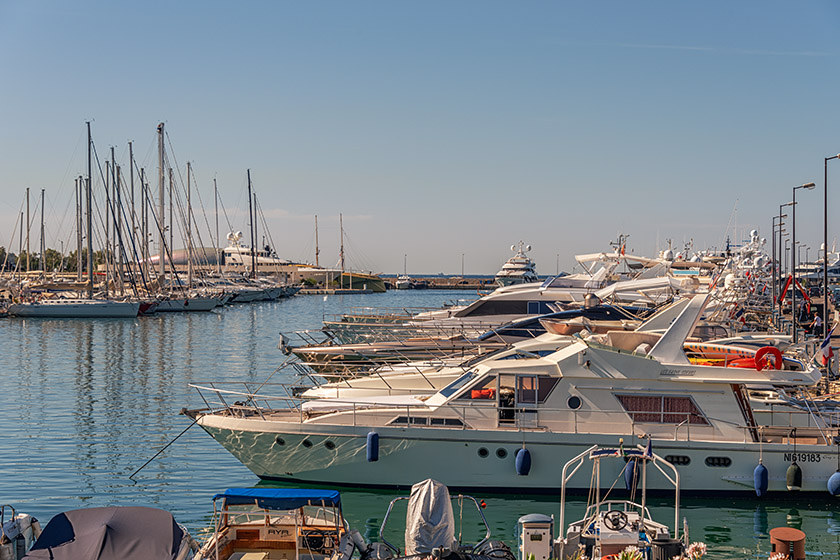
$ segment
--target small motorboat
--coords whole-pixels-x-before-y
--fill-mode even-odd
[[[447,560],[515,560],[508,546],[500,541],[490,540],[490,530],[481,507],[473,496],[458,495],[451,498],[447,487],[438,481],[428,479],[413,485],[410,496],[394,498],[390,504],[380,527],[379,542],[369,544],[361,553],[362,560],[381,560],[403,558],[433,558]],[[404,550],[387,541],[384,535],[387,523],[395,504],[402,500],[408,500],[405,527],[405,537]],[[463,543],[461,537],[465,526],[463,505],[467,502],[473,502],[486,531],[483,539],[474,545]],[[456,501],[460,515],[460,528],[457,540],[455,536],[455,517],[453,513],[452,501]]]
[[[129,507],[102,507],[73,510],[58,514],[51,519],[26,556],[25,560],[185,560],[198,550],[198,546],[185,528],[176,522],[171,513],[155,508],[133,506]]]
[[[616,448],[593,446],[566,463],[562,471],[560,529],[564,528],[566,500],[566,484],[588,459],[592,466],[591,475],[590,498],[583,518],[569,524],[564,535],[555,540],[551,557],[562,560],[583,555],[594,560],[618,558],[624,550],[638,551],[642,558],[672,558],[681,556],[686,546],[687,530],[679,537],[679,474],[674,465],[652,452],[649,443],[647,448],[624,449],[623,445]],[[675,491],[674,506],[674,535],[672,539],[668,526],[653,520],[646,505],[647,475],[648,466],[654,466],[673,486]],[[605,480],[611,490],[602,496],[601,463],[605,460],[625,462],[616,481]],[[611,492],[622,477],[630,499],[609,499]],[[520,518],[520,525],[527,527],[529,521],[546,521]],[[533,540],[523,540],[520,535],[521,547],[534,544]]]
[[[328,490],[258,488],[231,488],[214,497],[214,531],[192,560],[350,560],[357,542],[364,547],[363,539],[356,531],[352,537],[342,513],[339,491]]]
[[[0,505],[0,560],[19,560],[24,557],[41,533],[40,524],[36,518],[24,513],[18,513],[12,505]]]

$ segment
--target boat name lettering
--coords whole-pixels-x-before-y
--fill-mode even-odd
[[[683,370],[677,369],[664,369],[660,371],[660,376],[693,376],[696,374],[696,370],[690,369]]]
[[[270,534],[282,536],[289,536],[291,532],[287,529],[275,529],[269,528],[268,530],[268,534]]]
[[[821,462],[821,454],[817,453],[784,453],[784,461],[799,462]]]

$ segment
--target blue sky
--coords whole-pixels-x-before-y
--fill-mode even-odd
[[[574,254],[605,250],[618,233],[630,234],[629,249],[651,256],[670,239],[678,246],[693,238],[696,249],[721,245],[727,233],[734,240],[753,227],[769,238],[770,221],[795,185],[816,181],[816,191],[798,191],[797,236],[814,254],[822,238],[823,157],[840,153],[840,5],[835,2],[489,2],[64,2],[8,0],[0,4],[0,245],[18,247],[14,231],[25,188],[46,189],[47,246],[71,245],[73,177],[84,172],[84,122],[92,119],[94,140],[102,159],[113,145],[119,162],[127,166],[127,141],[132,140],[139,165],[156,174],[155,127],[165,121],[178,163],[192,162],[204,203],[211,212],[214,176],[235,229],[247,231],[245,186],[248,167],[280,256],[298,260],[314,259],[314,214],[319,216],[322,264],[334,264],[338,250],[338,214],[343,212],[350,263],[359,268],[400,273],[406,254],[409,273],[460,273],[462,254],[466,273],[495,273],[519,239],[531,244],[540,274],[572,269]],[[840,161],[829,169],[829,216],[840,212]],[[829,220],[829,240],[840,236],[840,222]]]

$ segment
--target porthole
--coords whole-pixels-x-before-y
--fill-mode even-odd
[[[505,449],[499,447],[496,451],[496,455],[499,459],[503,459],[507,457],[508,453]]]
[[[489,451],[485,448],[482,447],[478,449],[478,454],[481,458],[485,458],[489,455]]]
[[[729,457],[718,457],[712,456],[705,459],[705,464],[710,467],[728,467],[731,465],[732,461]]]
[[[325,449],[332,450],[336,447],[334,442],[328,440],[324,442]]]
[[[311,448],[313,444],[312,443],[310,440],[306,439],[302,441],[302,445],[307,448]]]
[[[278,445],[285,445],[286,442],[285,441],[282,437],[278,436],[275,439],[275,443]]]
[[[679,455],[666,455],[665,460],[675,465],[680,466],[684,466],[690,464],[691,459],[687,456]]]
[[[580,408],[582,404],[582,402],[580,398],[576,396],[570,396],[567,402],[568,407],[573,410],[576,410]]]

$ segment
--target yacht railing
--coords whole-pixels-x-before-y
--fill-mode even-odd
[[[743,426],[724,419],[706,417],[708,424],[691,423],[691,419],[698,416],[694,413],[665,412],[674,422],[667,423],[637,422],[631,417],[628,425],[628,413],[623,410],[601,410],[597,412],[600,418],[595,422],[591,417],[593,411],[587,411],[584,419],[577,410],[565,408],[545,408],[501,407],[488,403],[447,403],[438,409],[446,412],[432,414],[426,403],[394,403],[333,398],[325,399],[302,399],[299,395],[306,387],[299,385],[280,383],[263,384],[255,391],[252,384],[239,382],[189,384],[198,391],[209,413],[223,413],[236,417],[258,416],[263,419],[291,414],[300,422],[326,415],[333,415],[338,423],[355,426],[378,427],[393,426],[416,427],[423,426],[464,430],[485,427],[515,432],[536,431],[549,431],[558,433],[632,435],[679,441],[720,440],[720,426],[727,425],[744,436],[739,440],[744,443],[753,442],[752,433],[759,427],[764,436],[790,442],[816,438],[829,443],[823,430],[817,428],[793,430],[783,426]],[[303,406],[306,402],[315,402],[325,406],[309,409]],[[277,392],[273,395],[263,394],[265,389]]]

